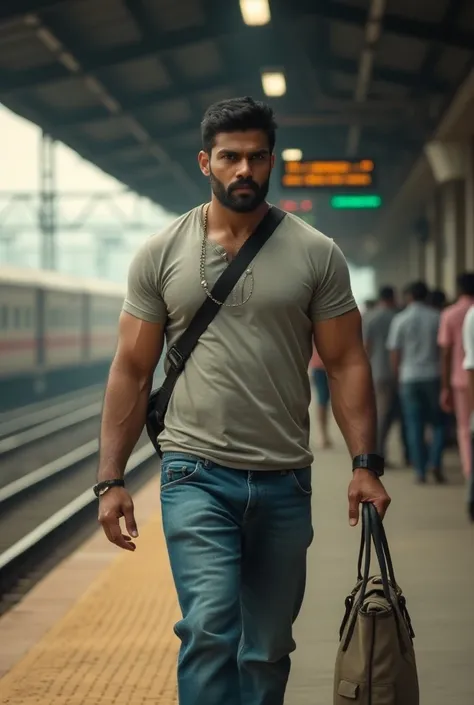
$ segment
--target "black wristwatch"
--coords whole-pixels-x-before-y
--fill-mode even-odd
[[[122,487],[126,486],[123,479],[113,479],[111,480],[106,480],[98,483],[93,487],[94,495],[98,498],[107,492],[111,488],[117,486]]]
[[[360,468],[362,469],[366,469],[372,472],[378,477],[384,476],[384,458],[377,454],[373,454],[363,454],[353,457],[352,466],[353,471]]]

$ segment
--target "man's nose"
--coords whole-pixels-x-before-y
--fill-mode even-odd
[[[243,159],[239,162],[236,176],[239,178],[246,178],[250,177],[252,173],[251,170],[249,161],[247,159]]]

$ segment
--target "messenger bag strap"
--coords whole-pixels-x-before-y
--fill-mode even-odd
[[[156,411],[158,415],[164,415],[177,380],[200,337],[212,321],[248,266],[285,217],[286,213],[275,206],[271,206],[256,228],[240,249],[235,257],[222,273],[214,285],[211,291],[212,296],[217,302],[206,296],[205,300],[192,319],[188,327],[175,344],[168,350],[166,358],[170,366],[157,399]]]

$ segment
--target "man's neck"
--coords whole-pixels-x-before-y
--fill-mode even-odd
[[[239,213],[225,207],[213,195],[208,212],[208,229],[224,233],[230,238],[236,239],[249,234],[254,231],[256,227],[269,209],[269,204],[265,201],[253,211],[245,213]]]

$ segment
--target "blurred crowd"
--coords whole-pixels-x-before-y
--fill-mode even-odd
[[[466,481],[467,493],[466,501],[469,519],[474,520],[474,272],[464,272],[457,277],[457,297],[449,302],[443,290],[430,290],[424,281],[413,282],[398,293],[393,286],[381,286],[377,300],[366,301],[362,317],[364,341],[371,364],[376,398],[378,422],[377,437],[377,452],[385,456],[387,470],[397,466],[387,455],[387,439],[392,427],[398,426],[403,457],[400,464],[413,468],[415,482],[424,485],[431,479],[439,485],[447,482],[443,459],[446,448],[454,445],[458,449],[460,477]],[[318,423],[323,447],[331,447],[328,429],[328,412],[330,405],[329,386],[323,364],[315,349],[311,365],[317,400]]]

